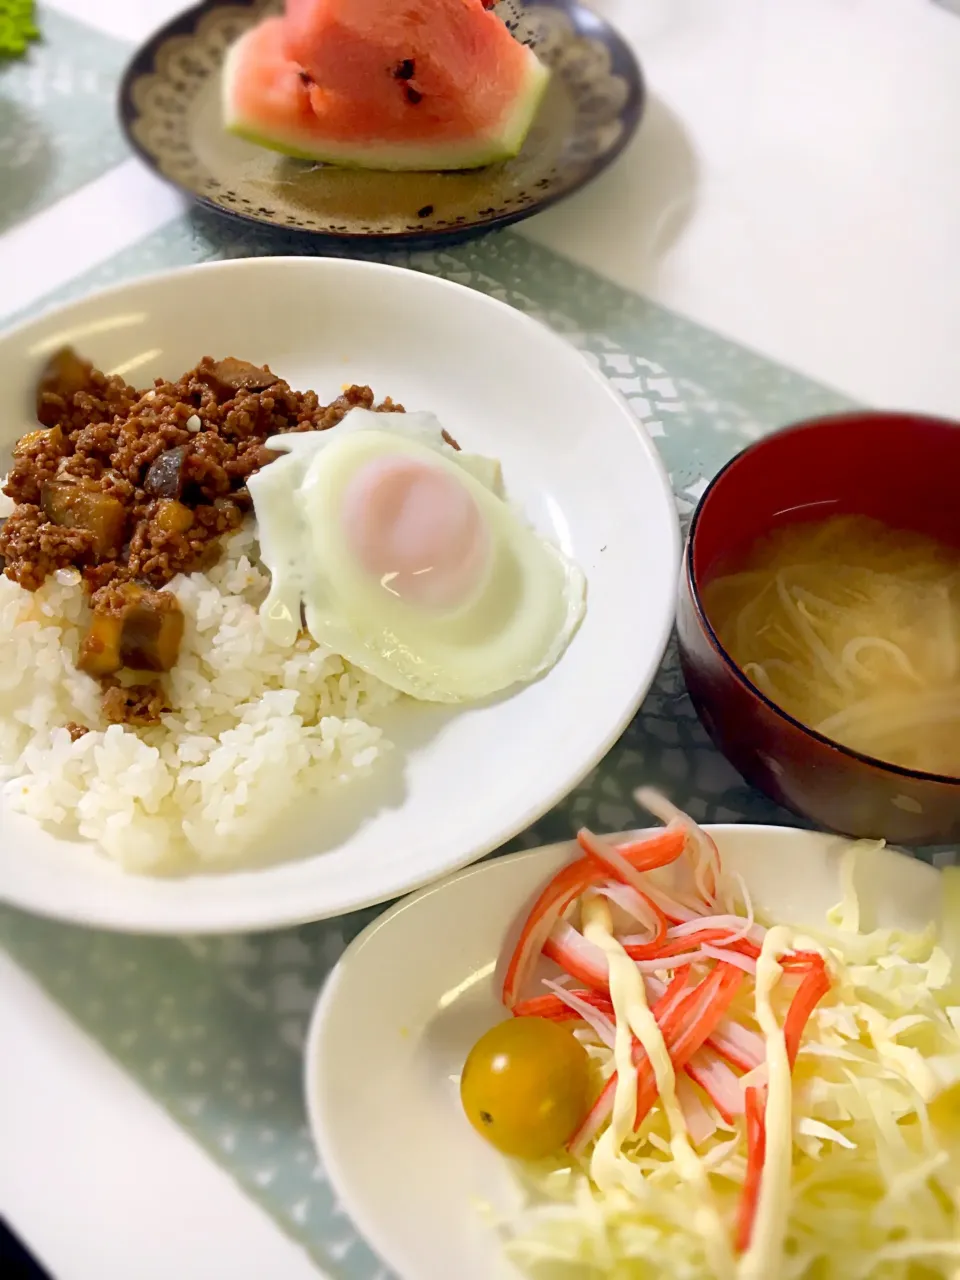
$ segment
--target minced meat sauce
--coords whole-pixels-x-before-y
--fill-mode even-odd
[[[18,505],[0,529],[0,554],[5,575],[32,591],[57,569],[77,568],[91,596],[93,620],[77,664],[104,682],[103,714],[110,723],[153,724],[168,707],[158,682],[121,686],[114,676],[123,667],[165,672],[175,663],[183,624],[175,597],[161,589],[178,574],[207,569],[217,560],[221,538],[238,527],[251,504],[245,480],[275,456],[263,444],[271,435],[332,428],[354,407],[403,413],[389,398],[376,406],[369,386],[351,386],[329,405],[323,405],[314,391],[297,392],[266,368],[231,358],[217,361],[207,357],[175,383],[158,379],[149,390],[136,390],[119,377],[102,374],[68,348],[53,355],[37,386],[37,418],[41,426],[19,440],[3,491]],[[84,727],[70,725],[73,737]]]

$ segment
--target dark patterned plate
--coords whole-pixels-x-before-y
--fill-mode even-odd
[[[522,10],[511,0],[499,6],[517,36],[533,46],[555,73],[523,152],[512,161],[465,173],[391,173],[344,169],[287,158],[226,134],[221,123],[220,76],[226,48],[249,26],[281,7],[279,0],[205,0],[161,29],[134,55],[121,83],[119,107],[122,124],[133,147],[151,168],[205,205],[245,220],[304,233],[332,242],[440,242],[470,236],[523,219],[571,194],[602,172],[620,153],[638,127],[644,104],[643,79],[632,50],[611,26],[576,0],[532,0]]]

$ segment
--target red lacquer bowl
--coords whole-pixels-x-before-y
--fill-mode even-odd
[[[912,528],[960,547],[960,424],[916,415],[879,412],[855,412],[805,422],[778,432],[744,449],[715,477],[697,507],[685,550],[678,611],[680,654],[687,686],[699,716],[715,743],[748,782],[823,829],[907,844],[930,844],[960,839],[960,779],[900,768],[838,745],[779,710],[744,675],[721,645],[705,614],[700,591],[721,560],[792,515],[864,514],[901,528]]]

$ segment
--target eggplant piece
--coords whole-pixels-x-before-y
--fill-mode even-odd
[[[144,482],[144,490],[153,497],[172,499],[180,499],[184,486],[184,471],[189,449],[185,444],[167,450],[159,455],[149,467]]]
[[[122,547],[126,512],[123,504],[117,499],[96,489],[89,488],[84,485],[62,481],[46,481],[41,488],[41,507],[48,521],[59,526],[81,529],[93,534],[93,549],[98,556]]]
[[[186,533],[194,523],[194,515],[191,509],[176,499],[170,498],[162,498],[158,503],[154,518],[154,523],[163,533],[178,534]]]
[[[184,617],[176,598],[168,592],[158,591],[130,582],[110,585],[95,595],[92,602],[94,614],[90,627],[82,643],[77,663],[79,669],[99,678],[113,675],[123,667],[158,672],[168,672],[177,662],[184,629]]]
[[[64,447],[64,437],[60,425],[45,427],[27,433],[19,439],[14,447],[14,456],[19,457],[30,453],[35,446],[40,445],[50,446],[54,450],[58,452]]]
[[[121,654],[121,640],[123,628],[123,620],[120,616],[95,613],[88,630],[82,642],[77,662],[78,669],[95,678],[102,678],[116,673],[123,665]]]
[[[38,380],[35,399],[37,420],[45,427],[55,427],[61,419],[65,402],[69,402],[77,392],[89,389],[91,385],[92,364],[78,356],[72,347],[65,346],[51,355]]]
[[[176,665],[184,629],[184,617],[178,605],[173,609],[158,609],[149,599],[131,607],[124,617],[120,648],[124,666],[134,670],[146,670],[166,673]],[[175,598],[167,594],[167,598],[175,602]]]
[[[259,391],[264,390],[278,382],[279,378],[266,367],[258,367],[250,362],[230,357],[199,368],[198,376],[216,391],[231,396],[240,391]]]

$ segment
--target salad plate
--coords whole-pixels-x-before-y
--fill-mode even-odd
[[[460,1104],[459,1081],[465,1058],[479,1036],[507,1016],[500,1001],[504,958],[542,885],[576,854],[576,842],[567,842],[477,865],[396,905],[355,940],[329,978],[316,1007],[306,1051],[305,1085],[313,1136],[333,1186],[357,1226],[387,1264],[406,1280],[426,1280],[450,1274],[455,1259],[458,1280],[516,1280],[523,1273],[504,1256],[495,1222],[518,1212],[523,1197],[506,1159],[474,1133]],[[726,871],[740,874],[748,885],[758,917],[811,929],[843,895],[844,855],[851,843],[838,837],[787,828],[731,825],[705,828],[718,845]],[[887,849],[872,848],[869,874],[861,875],[859,909],[863,923],[920,932],[939,918],[941,877],[935,869]]]

